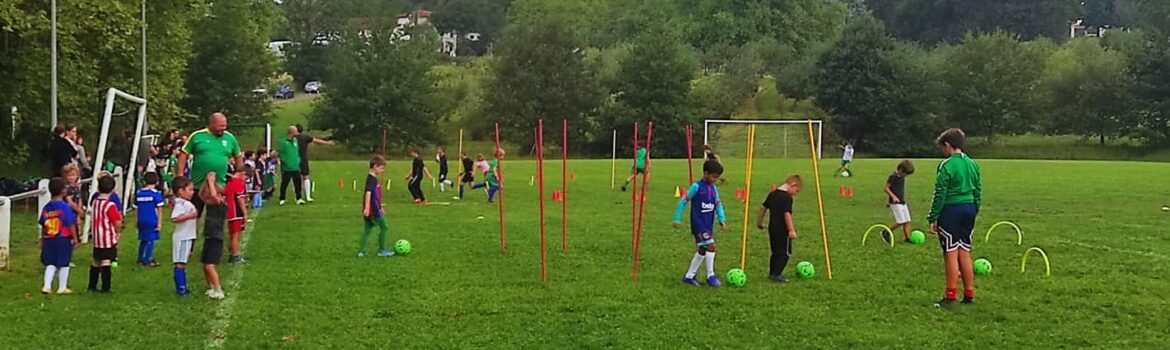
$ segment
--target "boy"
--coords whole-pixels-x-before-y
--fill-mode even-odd
[[[915,170],[911,160],[903,160],[898,165],[895,172],[890,175],[886,182],[884,190],[889,199],[888,204],[894,222],[890,227],[891,231],[896,230],[900,227],[903,229],[904,237],[904,241],[910,243],[911,217],[905,197],[905,178],[914,173]],[[893,237],[888,237],[888,234],[883,233],[883,237],[888,241]]]
[[[771,253],[769,267],[769,279],[776,282],[786,282],[783,272],[792,254],[792,240],[797,239],[797,236],[792,217],[793,205],[793,197],[801,191],[802,185],[802,178],[798,175],[794,174],[787,177],[783,184],[776,190],[769,194],[759,211],[757,227],[762,230],[767,228],[770,240]],[[770,213],[767,226],[764,225],[764,216]]]
[[[50,294],[53,275],[57,274],[58,284],[57,294],[62,295],[72,294],[72,290],[67,287],[69,272],[73,250],[79,243],[77,223],[78,219],[70,204],[66,202],[67,182],[63,178],[55,177],[50,180],[48,187],[52,200],[42,209],[38,223],[41,227],[40,244],[42,250],[41,260],[45,268],[43,283],[41,294]]]
[[[425,164],[421,159],[419,149],[412,149],[410,153],[413,159],[411,173],[406,176],[408,184],[408,188],[413,198],[413,203],[425,204],[426,199],[421,189],[421,182],[424,174],[429,178],[433,178],[429,170],[425,168]]]
[[[138,210],[137,221],[138,237],[140,241],[137,260],[138,264],[144,266],[156,267],[159,265],[153,256],[155,241],[159,240],[161,226],[162,208],[165,204],[163,196],[157,189],[160,179],[156,172],[148,172],[143,175],[144,187],[136,193],[133,205]]]
[[[240,255],[240,236],[245,228],[247,216],[247,210],[248,197],[245,185],[245,181],[252,172],[252,168],[245,163],[243,166],[236,168],[233,176],[229,177],[224,190],[224,195],[226,200],[228,213],[227,218],[229,237],[229,264],[237,265],[247,263]]]
[[[263,168],[262,187],[264,200],[270,199],[275,190],[275,180],[276,162],[273,155],[273,151],[266,151],[261,158],[261,162],[264,164]]]
[[[462,200],[464,197],[464,186],[468,184],[474,185],[474,164],[465,151],[460,154],[463,168],[463,172],[462,172],[459,186],[459,196],[455,198]]]
[[[205,185],[201,189],[199,195],[206,205],[206,218],[204,222],[204,243],[200,261],[204,264],[204,271],[208,285],[208,289],[205,294],[212,299],[221,300],[226,297],[221,287],[216,269],[222,257],[223,249],[224,229],[227,213],[226,199],[215,181],[216,175],[213,170],[207,174]]]
[[[448,174],[449,170],[448,165],[448,159],[445,153],[445,147],[440,145],[437,149],[436,160],[439,165],[439,178],[440,192],[445,192],[445,187],[453,184],[448,178]]]
[[[175,225],[175,231],[172,239],[174,271],[173,278],[177,294],[181,297],[189,295],[185,268],[192,253],[196,236],[197,210],[190,200],[194,195],[194,186],[191,180],[183,176],[175,177],[172,187],[175,195],[174,206],[171,216],[171,220]]]
[[[936,140],[946,158],[938,166],[936,183],[929,215],[930,230],[932,234],[937,234],[943,252],[946,275],[946,292],[943,299],[936,303],[936,307],[945,307],[953,305],[956,301],[958,281],[961,274],[965,289],[962,304],[972,304],[974,299],[973,268],[970,254],[972,249],[971,236],[981,204],[981,179],[979,167],[962,150],[965,144],[965,134],[960,129],[952,128],[943,132]]]
[[[847,142],[843,146],[839,146],[843,149],[843,153],[841,165],[834,174],[834,178],[835,176],[842,175],[850,170],[850,166],[854,155],[854,149],[851,143]]]
[[[376,155],[370,160],[369,165],[370,170],[366,180],[362,214],[365,222],[364,231],[359,242],[358,257],[366,257],[365,247],[372,229],[376,225],[379,229],[379,245],[378,256],[383,257],[389,257],[394,255],[393,251],[386,249],[387,227],[382,206],[381,193],[382,193],[380,184],[379,177],[385,170],[386,163],[384,158]]]
[[[98,181],[99,194],[94,198],[91,204],[93,218],[92,231],[94,239],[93,260],[90,269],[88,291],[93,292],[107,293],[111,291],[112,270],[111,265],[117,258],[117,245],[122,227],[122,216],[115,203],[110,200],[110,195],[115,186],[115,180],[109,176],[101,176]],[[101,280],[101,290],[98,289],[98,281],[99,275]]]
[[[496,159],[488,163],[488,169],[485,173],[485,182],[483,183],[474,185],[471,189],[487,188],[488,199],[488,203],[493,203],[494,196],[500,189],[501,185],[498,173],[499,160],[503,160],[505,153],[503,149],[497,149],[496,154]]]
[[[624,184],[622,185],[621,190],[625,192],[629,184],[637,175],[642,174],[644,177],[646,173],[647,153],[647,149],[644,147],[640,147],[637,151],[635,158],[635,164],[633,168],[632,173],[626,180]]]
[[[686,195],[678,202],[672,225],[676,228],[681,228],[682,224],[681,220],[683,212],[688,201],[692,202],[690,219],[692,232],[697,248],[689,269],[683,278],[683,282],[690,285],[700,285],[694,278],[700,265],[705,261],[707,269],[707,284],[715,288],[721,286],[721,282],[716,275],[714,265],[715,259],[716,245],[713,235],[713,223],[717,217],[721,229],[726,229],[724,210],[715,184],[723,173],[723,168],[721,164],[715,161],[705,161],[703,165],[704,177],[690,187]]]

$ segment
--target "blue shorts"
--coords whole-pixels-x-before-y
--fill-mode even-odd
[[[977,212],[975,205],[971,203],[965,204],[954,204],[945,206],[942,210],[937,222],[939,231],[938,235],[940,246],[944,253],[961,249],[965,251],[970,252],[972,248],[972,233],[975,224]]]
[[[58,237],[54,238],[42,239],[42,251],[41,258],[42,264],[46,266],[69,267],[72,258],[73,246],[71,238],[67,237]]]
[[[697,247],[703,248],[716,243],[711,232],[693,232],[692,234],[694,238]]]
[[[138,233],[138,239],[141,241],[156,241],[160,239],[159,231],[154,227],[147,229],[139,228]]]

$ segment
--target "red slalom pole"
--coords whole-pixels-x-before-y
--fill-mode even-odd
[[[693,126],[687,124],[686,130],[686,134],[687,138],[686,142],[687,146],[687,154],[689,177],[689,183],[694,183],[693,174],[693,162],[692,158],[693,150]]]
[[[631,222],[631,246],[632,250],[636,245],[635,241],[637,232],[637,181],[632,181],[634,187],[631,190],[632,207]],[[638,123],[635,122],[633,126],[633,147],[634,145],[633,154],[634,162],[636,162],[638,143]]]
[[[641,196],[643,201],[640,207],[640,211],[638,215],[638,221],[635,238],[633,280],[635,283],[637,280],[637,276],[640,252],[640,244],[645,206],[645,195],[648,179],[650,172],[650,152],[652,136],[653,123],[649,122],[647,126],[647,135],[646,140],[647,156],[645,172],[642,177],[642,191]]]
[[[504,178],[502,172],[502,158],[500,153],[503,149],[500,147],[499,126],[497,122],[495,125],[495,141],[496,147],[495,156],[497,163],[495,170],[495,174],[499,183],[498,195],[499,197],[499,204],[500,240],[500,246],[502,254],[506,254],[505,218],[504,213]]]
[[[545,207],[544,174],[543,135],[543,119],[539,119],[538,124],[536,137],[537,143],[536,147],[537,151],[538,171],[539,193],[540,197],[539,201],[540,217],[540,241],[541,275],[542,281],[547,282],[546,242],[545,217]]]
[[[561,191],[562,213],[562,252],[567,252],[567,147],[568,125],[567,120],[563,120],[562,137],[562,186]]]

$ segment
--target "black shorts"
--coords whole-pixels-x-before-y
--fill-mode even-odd
[[[470,183],[474,182],[474,177],[472,173],[471,172],[467,172],[463,174],[462,181],[464,183]]]
[[[939,232],[938,236],[941,248],[944,253],[950,252],[961,249],[965,251],[970,252],[972,248],[972,233],[975,223],[977,212],[974,204],[953,204],[944,207],[938,219],[937,223]]]
[[[206,265],[212,265],[219,264],[223,255],[224,243],[223,239],[211,238],[204,239],[204,244],[201,256],[201,262]]]
[[[299,168],[300,174],[303,176],[309,176],[310,174],[310,170],[309,163],[307,159],[302,158]]]
[[[117,260],[117,246],[109,248],[93,248],[93,259],[96,261],[105,260],[109,260],[113,261]]]

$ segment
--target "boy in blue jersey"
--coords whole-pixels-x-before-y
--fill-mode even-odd
[[[137,260],[138,264],[144,266],[157,267],[159,265],[153,256],[155,242],[160,239],[162,208],[165,204],[163,194],[156,189],[161,179],[156,172],[148,172],[143,175],[144,187],[136,192],[133,204],[138,211],[137,221],[138,237],[140,241]]]
[[[393,256],[394,252],[386,249],[387,231],[388,230],[384,215],[384,210],[382,207],[382,194],[379,177],[385,170],[386,163],[384,158],[380,156],[374,156],[369,163],[370,172],[367,176],[363,198],[362,214],[364,219],[364,231],[359,242],[359,246],[358,257],[366,257],[365,247],[372,229],[376,226],[379,228],[379,245],[378,256],[385,257]]]
[[[49,181],[48,187],[52,200],[42,209],[38,223],[41,227],[41,234],[38,242],[42,250],[41,255],[41,261],[45,267],[42,294],[48,294],[52,291],[51,286],[54,275],[58,278],[57,294],[73,294],[67,286],[69,272],[73,250],[79,243],[78,229],[77,225],[78,219],[70,204],[65,199],[68,185],[66,179],[55,177]]]
[[[682,228],[682,215],[688,201],[692,202],[690,219],[691,223],[691,229],[697,248],[689,269],[683,279],[684,284],[699,285],[695,278],[699,266],[706,260],[708,286],[718,287],[722,284],[715,274],[714,266],[716,245],[713,235],[713,225],[716,217],[721,228],[726,229],[724,210],[715,184],[723,173],[723,166],[716,161],[708,160],[703,165],[704,176],[701,180],[693,184],[677,205],[673,224],[675,228]]]

